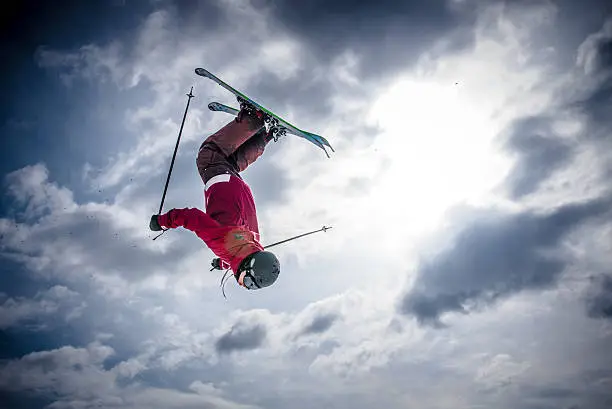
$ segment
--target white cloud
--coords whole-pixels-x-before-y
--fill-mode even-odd
[[[267,17],[249,6],[225,1],[223,6],[233,24],[218,32],[206,33],[206,42],[201,39],[202,33],[197,30],[191,35],[182,35],[174,24],[174,13],[162,10],[152,13],[142,24],[135,39],[122,43],[112,42],[104,46],[88,45],[74,52],[65,53],[49,50],[39,52],[40,65],[49,68],[69,68],[71,81],[80,76],[95,82],[110,76],[119,88],[130,88],[146,82],[154,93],[149,105],[137,107],[122,119],[134,137],[133,148],[112,158],[104,168],[96,170],[92,164],[87,165],[86,175],[92,178],[91,183],[100,188],[116,187],[128,178],[140,176],[152,177],[164,172],[179,130],[185,99],[179,98],[194,85],[196,98],[191,104],[182,139],[183,150],[190,142],[197,143],[230,118],[219,115],[207,121],[200,119],[208,115],[206,106],[213,95],[225,102],[231,100],[230,95],[221,91],[217,85],[193,74],[195,67],[212,65],[222,78],[239,88],[263,70],[282,79],[295,75],[301,59],[300,44],[288,37],[275,34],[276,29],[268,22]]]
[[[119,376],[133,375],[143,367],[132,362],[124,362],[106,371],[102,365],[106,359],[113,355],[113,349],[100,343],[96,342],[81,348],[69,346],[49,351],[31,353],[21,358],[0,365],[0,384],[5,391],[23,391],[43,397],[54,396],[56,400],[50,404],[49,408],[73,408],[114,407],[119,406],[125,408],[211,408],[240,409],[257,408],[252,405],[235,403],[226,397],[224,391],[196,380],[189,386],[195,393],[182,392],[175,390],[150,387],[135,383],[121,388],[116,382]]]
[[[2,236],[3,255],[23,262],[32,271],[46,277],[54,276],[63,280],[83,282],[90,278],[98,281],[102,291],[107,284],[123,290],[122,295],[129,294],[130,288],[125,286],[126,282],[139,281],[158,272],[169,264],[180,265],[181,258],[190,254],[186,247],[176,248],[172,238],[157,242],[151,241],[152,233],[147,232],[149,213],[145,208],[119,206],[115,204],[87,203],[75,203],[71,191],[47,179],[48,173],[44,165],[40,164],[33,167],[28,167],[8,175],[8,192],[25,207],[25,221],[20,222],[7,218],[0,219],[0,232]],[[167,252],[174,254],[171,259]]]
[[[578,49],[576,59],[576,63],[579,68],[582,68],[587,75],[597,74],[601,67],[599,59],[600,57],[598,48],[601,42],[612,40],[612,19],[608,19],[604,24],[601,30],[588,36]]]
[[[0,300],[2,300],[2,304],[0,304],[0,328],[6,328],[15,326],[21,324],[25,321],[33,321],[38,329],[44,329],[45,326],[52,325],[52,317],[58,315],[66,321],[69,321],[80,316],[85,308],[86,303],[79,294],[64,286],[56,285],[44,291],[39,292],[31,298],[21,297],[8,297],[1,293]]]
[[[143,370],[147,369],[147,366],[137,358],[131,358],[126,361],[120,362],[116,367],[117,375],[120,377],[132,378],[143,371]]]
[[[454,204],[469,203],[477,205],[507,205],[497,188],[511,168],[512,160],[499,147],[496,138],[510,121],[526,114],[543,110],[556,92],[557,84],[548,77],[549,67],[531,61],[541,50],[529,46],[525,40],[551,27],[554,10],[549,7],[515,8],[491,8],[481,16],[476,29],[476,42],[473,48],[453,55],[424,57],[414,70],[379,86],[368,85],[369,104],[359,106],[353,117],[317,124],[322,135],[329,135],[338,152],[330,161],[313,159],[308,146],[301,146],[300,141],[286,141],[283,156],[277,159],[292,182],[287,201],[263,210],[262,215],[269,236],[284,237],[298,231],[311,229],[313,224],[331,224],[336,229],[317,237],[316,243],[304,240],[278,250],[282,255],[295,254],[305,266],[311,258],[355,254],[376,255],[375,259],[388,261],[392,265],[410,265],[425,236],[444,229],[444,215]],[[367,141],[350,146],[355,132],[350,124],[358,122],[361,126],[378,126],[377,133],[370,135]],[[370,270],[351,267],[339,272],[347,280],[368,279]],[[350,108],[355,102],[341,96],[346,87],[338,90],[338,112],[345,101]],[[350,187],[354,178],[362,178],[363,191],[352,191]],[[343,67],[331,76],[345,77],[349,68]],[[386,275],[381,267],[378,277]]]
[[[488,358],[484,364],[478,369],[475,380],[491,387],[502,385],[507,382],[511,381],[514,377],[518,376],[526,370],[531,365],[527,362],[517,362],[510,356],[506,354],[499,354]]]
[[[93,343],[84,348],[76,348],[69,346],[49,351],[33,352],[19,359],[9,361],[0,367],[0,383],[4,390],[13,391],[27,390],[45,392],[54,392],[64,395],[73,395],[78,397],[85,398],[94,390],[102,396],[113,388],[111,374],[98,371],[103,361],[114,353],[113,349],[99,343]]]
[[[17,201],[19,205],[25,206],[24,214],[33,219],[39,217],[43,216],[49,211],[58,211],[65,210],[69,211],[74,209],[73,196],[71,191],[54,183],[48,182],[49,174],[47,169],[44,164],[38,163],[38,164],[25,167],[11,173],[6,176],[6,183],[8,187],[7,193],[11,194]]]

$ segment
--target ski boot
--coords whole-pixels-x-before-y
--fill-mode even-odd
[[[241,122],[246,116],[257,118],[265,121],[267,115],[262,111],[258,109],[254,106],[241,98],[237,98],[240,106],[240,109],[236,117],[237,122]]]
[[[262,119],[266,128],[266,142],[267,142],[273,139],[276,143],[279,139],[279,138],[286,134],[286,129],[279,124],[277,119],[262,111],[245,100],[239,97],[236,98],[240,105],[240,109],[236,120],[240,123],[244,117],[247,116],[255,117],[259,119]]]
[[[278,126],[270,126],[267,132],[266,139],[268,141],[273,140],[278,143],[279,138],[285,135],[286,133],[286,128]]]

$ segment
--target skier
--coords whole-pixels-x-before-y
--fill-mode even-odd
[[[259,231],[255,205],[251,190],[239,174],[262,155],[267,144],[274,138],[271,133],[266,131],[262,112],[252,109],[248,104],[242,104],[239,113],[232,121],[210,136],[201,144],[196,160],[196,165],[204,184],[205,212],[195,208],[173,209],[164,214],[151,216],[150,229],[154,231],[183,227],[194,232],[219,258],[213,262],[213,268],[224,269],[231,269],[239,285],[252,290],[270,286],[275,282],[280,272],[280,262],[274,254],[265,250],[259,241]]]

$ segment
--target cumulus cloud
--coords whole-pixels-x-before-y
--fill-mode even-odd
[[[475,380],[482,383],[490,388],[499,386],[512,381],[512,378],[518,376],[527,369],[531,365],[527,362],[517,362],[510,356],[506,354],[499,354],[492,357],[488,358],[484,364],[478,368]]]
[[[307,326],[303,329],[302,334],[306,335],[309,334],[319,334],[324,332],[328,330],[334,323],[339,317],[334,314],[324,314],[315,317]]]
[[[6,192],[14,198],[17,206],[23,207],[22,215],[26,216],[30,219],[35,219],[45,215],[49,211],[71,210],[74,208],[73,195],[69,189],[59,186],[55,183],[49,182],[49,174],[48,170],[44,164],[39,163],[34,165],[28,166],[6,175],[4,182],[7,189]]]
[[[100,394],[112,387],[108,374],[98,373],[99,366],[109,357],[113,354],[113,349],[99,343],[93,343],[83,348],[76,348],[69,346],[49,351],[33,352],[19,359],[6,362],[0,367],[0,384],[6,390],[12,391],[23,390],[40,391],[44,393],[51,393],[56,392],[63,395],[74,395],[83,397],[89,394],[88,390],[92,387],[96,387]]]
[[[126,374],[126,364],[104,369],[104,362],[114,354],[113,349],[96,341],[84,347],[67,346],[54,350],[31,353],[19,359],[9,361],[0,365],[0,385],[5,392],[24,392],[50,402],[48,408],[86,408],[119,406],[132,409],[149,408],[207,408],[240,409],[257,408],[253,405],[236,403],[226,397],[224,391],[200,381],[194,381],[189,386],[190,392],[183,392],[173,389],[148,387],[137,382],[121,386],[118,378]]]
[[[309,80],[304,75],[317,63],[311,59],[307,65],[299,64],[304,57],[299,43],[283,33],[281,27],[274,25],[266,15],[247,4],[241,5],[234,2],[224,2],[220,5],[199,4],[190,13],[210,17],[209,9],[213,8],[227,17],[227,25],[216,31],[210,31],[210,26],[201,23],[191,26],[192,35],[183,35],[180,30],[184,27],[175,25],[182,6],[157,11],[148,16],[138,31],[136,38],[102,45],[91,44],[76,50],[41,50],[38,55],[39,64],[47,69],[68,71],[70,80],[84,79],[97,82],[101,78],[111,78],[119,88],[132,88],[144,83],[149,84],[155,96],[148,104],[129,112],[124,119],[125,127],[132,131],[135,146],[128,152],[119,153],[102,168],[91,165],[88,174],[94,185],[107,188],[119,185],[128,177],[153,177],[165,170],[163,165],[172,149],[180,120],[177,97],[194,85],[196,98],[191,105],[182,140],[182,149],[192,149],[194,158],[200,140],[231,119],[223,114],[210,115],[205,105],[214,98],[226,103],[234,99],[216,85],[194,74],[194,67],[204,66],[239,89],[250,89],[258,97],[258,89],[273,97],[282,90],[295,85],[291,92],[293,102],[302,103],[308,95],[302,92],[310,88],[307,84],[319,84],[311,94],[319,103],[304,103],[303,106],[324,106],[331,97],[330,80],[323,75],[314,76]],[[277,79],[271,93],[268,87],[259,88],[257,84]],[[274,110],[283,105],[266,105]],[[242,40],[247,37],[253,40],[246,43]],[[199,40],[206,36],[206,42]]]
[[[593,143],[609,141],[610,127],[609,111],[612,106],[612,65],[610,61],[610,44],[612,44],[612,18],[609,18],[598,32],[590,35],[580,46],[577,53],[576,66],[580,75],[576,76],[578,87],[574,83],[575,90],[570,95],[568,104],[571,108],[579,110],[589,121],[588,133],[584,136],[584,140]]]
[[[263,1],[252,1],[268,11],[292,33],[296,34],[315,53],[321,61],[326,62],[345,50],[351,50],[359,55],[368,56],[359,61],[358,73],[360,78],[376,77],[395,72],[415,63],[420,53],[443,38],[452,40],[445,47],[446,52],[470,46],[473,39],[470,29],[474,16],[468,4],[454,3],[435,0],[425,4],[414,1],[385,1],[374,3],[367,1],[338,1],[331,4],[319,1],[306,2],[295,4],[285,1]]]
[[[544,117],[521,118],[512,126],[511,133],[508,139],[508,145],[511,150],[521,153],[506,182],[509,186],[511,196],[516,199],[533,192],[539,187],[541,182],[552,176],[555,171],[568,164],[573,155],[573,146],[570,142],[554,133],[552,120]]]
[[[505,214],[496,210],[483,210],[463,220],[458,215],[455,221],[463,227],[436,256],[424,257],[417,270],[414,286],[401,300],[400,311],[416,316],[420,321],[440,324],[439,318],[446,312],[468,313],[523,290],[548,288],[557,284],[560,275],[576,262],[563,246],[573,231],[596,220],[602,221],[591,230],[606,230],[605,216],[610,212],[609,190],[606,181],[609,170],[608,144],[605,137],[612,129],[609,119],[597,112],[610,101],[607,95],[608,83],[606,66],[599,63],[597,70],[588,68],[586,76],[575,76],[574,68],[570,67],[571,81],[555,91],[555,97],[536,115],[531,114],[514,119],[502,133],[505,148],[515,156],[515,164],[506,177],[503,187],[508,191],[512,200],[518,201],[532,195],[525,203],[545,211],[538,213],[520,206],[518,211]],[[578,66],[587,64],[584,60],[595,61],[600,50],[599,44],[608,37],[609,25],[608,21],[601,31],[589,37],[579,48]],[[572,245],[584,248],[587,237],[583,235],[573,239]],[[593,260],[602,258],[591,250],[588,255]],[[546,86],[557,88],[553,79]],[[573,194],[573,202],[567,198]]]
[[[468,313],[472,310],[523,290],[546,288],[553,285],[569,262],[560,256],[559,247],[564,237],[585,223],[600,220],[610,211],[610,198],[605,198],[584,203],[561,206],[548,214],[541,215],[528,212],[513,214],[476,213],[474,221],[466,225],[453,239],[453,244],[435,256],[421,262],[414,286],[401,301],[400,312],[413,315],[421,322],[439,323],[439,318],[446,312]]]
[[[31,270],[45,276],[53,276],[69,280],[81,280],[92,275],[117,275],[127,281],[141,280],[157,271],[175,266],[177,261],[185,257],[198,247],[196,241],[191,242],[197,247],[191,247],[187,244],[179,246],[171,245],[170,256],[161,251],[143,234],[146,227],[147,214],[144,209],[126,209],[119,206],[95,203],[80,204],[75,202],[71,191],[48,180],[48,173],[43,163],[15,171],[7,176],[8,192],[24,206],[25,222],[20,223],[7,218],[0,219],[1,242],[4,256],[24,262]]]
[[[28,322],[32,323],[35,329],[44,329],[46,326],[53,325],[53,321],[52,317],[58,316],[68,321],[79,316],[83,311],[86,305],[80,294],[71,290],[64,286],[56,285],[47,290],[39,292],[31,298],[23,297],[9,297],[5,294],[0,293],[0,299],[2,302],[0,305],[0,328],[4,329],[18,325],[23,325]]]
[[[215,346],[218,353],[229,353],[234,351],[249,350],[255,349],[261,346],[265,340],[267,331],[265,327],[259,324],[250,325],[246,323],[237,323],[228,332],[223,335],[216,341]]]
[[[576,63],[568,72],[555,91],[555,97],[542,113],[516,119],[506,131],[506,148],[517,157],[515,165],[506,182],[514,200],[535,191],[549,189],[552,183],[543,183],[556,179],[568,181],[567,169],[577,175],[579,180],[570,181],[576,185],[590,176],[589,185],[595,184],[603,186],[610,173],[609,136],[612,128],[608,113],[612,105],[612,71],[610,66],[599,61],[606,61],[606,42],[610,41],[611,33],[610,29],[612,20],[607,20],[600,31],[587,37],[578,49]],[[594,165],[590,171],[591,176],[581,170],[587,168],[589,163]],[[568,189],[558,189],[567,194]]]
[[[595,74],[609,71],[612,67],[612,19],[608,19],[604,24],[601,30],[588,36],[586,40],[580,45],[577,55],[577,64],[584,69],[587,74]]]

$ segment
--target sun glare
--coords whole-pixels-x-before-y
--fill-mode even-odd
[[[386,198],[385,207],[388,215],[393,215],[401,224],[402,235],[417,237],[437,227],[445,211],[455,204],[482,202],[490,191],[503,177],[507,164],[490,143],[498,131],[487,110],[478,110],[460,85],[419,81],[405,80],[396,84],[376,101],[370,113],[370,120],[377,124],[383,131],[376,143],[389,163],[386,174],[377,186],[376,198]]]

